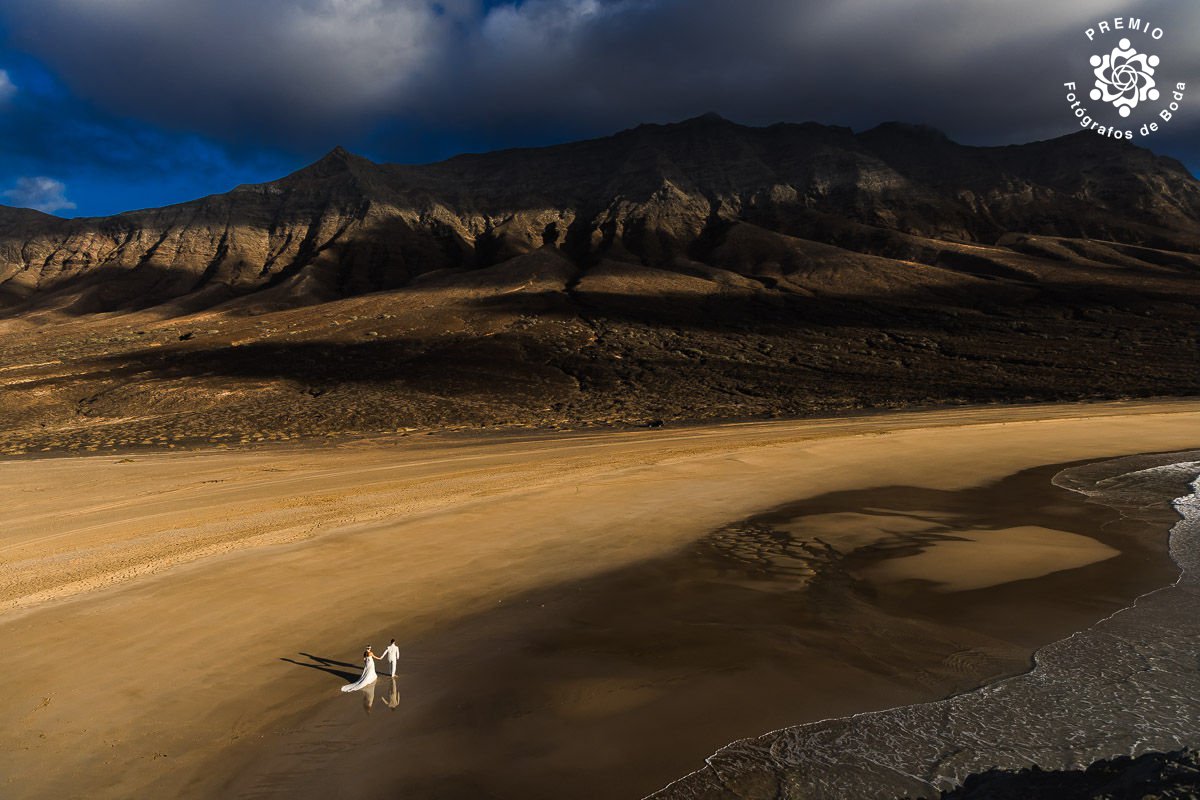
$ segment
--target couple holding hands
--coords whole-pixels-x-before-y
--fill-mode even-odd
[[[399,655],[399,649],[394,638],[393,638],[381,657],[374,654],[369,644],[363,654],[364,666],[362,674],[356,682],[341,687],[341,692],[350,692],[359,690],[373,683],[378,679],[374,663],[375,660],[385,661],[387,667],[390,671],[390,676],[395,679]]]

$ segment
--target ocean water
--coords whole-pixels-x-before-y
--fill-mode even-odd
[[[707,766],[652,795],[656,798],[797,798],[812,799],[933,797],[971,773],[995,767],[1018,768],[1036,764],[1049,769],[1077,768],[1100,758],[1200,745],[1200,451],[1117,458],[1063,470],[1053,482],[1118,510],[1124,516],[1142,519],[1157,518],[1172,504],[1180,517],[1170,531],[1169,553],[1180,570],[1177,582],[1141,596],[1132,604],[1086,629],[1036,651],[1031,671],[945,700],[787,728],[729,745],[707,759]]]

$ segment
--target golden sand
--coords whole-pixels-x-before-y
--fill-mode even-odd
[[[946,534],[947,538],[930,544],[920,553],[880,562],[862,573],[863,577],[879,582],[913,580],[928,581],[944,591],[965,591],[1044,576],[1058,571],[1074,569],[1117,556],[1118,550],[1087,536],[1038,526],[1022,526],[988,531],[957,531]]]
[[[49,797],[217,796],[234,766],[255,761],[257,749],[331,700],[330,674],[280,665],[280,657],[315,651],[354,661],[364,641],[414,640],[542,586],[577,580],[676,551],[723,524],[798,498],[837,490],[901,484],[949,490],[977,485],[1035,465],[1200,446],[1200,403],[1166,402],[1027,408],[992,408],[642,431],[531,436],[415,437],[367,441],[341,446],[0,461],[0,676],[0,796],[13,799]],[[949,590],[973,588],[1074,567],[1105,556],[1103,550],[1058,531],[973,531],[890,565],[886,579],[941,580]],[[588,681],[565,682],[554,690],[565,713],[586,719],[634,707],[659,692],[627,681]],[[967,552],[988,554],[968,570],[961,565]],[[874,705],[898,699],[884,692],[861,700]]]

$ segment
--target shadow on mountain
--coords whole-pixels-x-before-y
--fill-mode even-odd
[[[593,318],[638,325],[675,327],[708,332],[757,332],[779,335],[808,328],[868,327],[901,331],[925,331],[941,337],[1007,325],[1018,319],[1034,327],[1041,321],[1084,321],[1104,314],[1116,317],[1171,312],[1184,321],[1197,313],[1189,295],[1194,292],[1194,282],[1180,281],[1180,292],[1165,289],[1131,292],[1127,287],[1086,284],[1053,284],[1030,287],[1010,282],[992,282],[973,290],[932,288],[890,293],[880,292],[858,296],[847,293],[814,297],[787,291],[640,294],[636,292],[574,291],[569,297],[560,292],[501,294],[471,300],[475,308],[508,314],[565,312],[571,310]]]
[[[865,405],[934,401],[939,397],[977,401],[1189,394],[1200,390],[1200,353],[1195,344],[1198,310],[1183,294],[1155,291],[1132,295],[1119,287],[1059,285],[1030,288],[1000,280],[987,283],[987,292],[939,305],[925,293],[866,298],[814,298],[781,291],[701,295],[600,292],[523,292],[467,298],[460,313],[499,323],[493,332],[388,329],[389,321],[377,321],[374,339],[354,340],[362,331],[333,334],[329,327],[291,339],[285,327],[235,345],[205,346],[199,340],[174,342],[78,361],[79,372],[25,380],[24,390],[92,380],[138,381],[193,378],[284,381],[313,398],[341,384],[384,387],[441,397],[524,403],[576,394],[662,396],[662,405],[679,409],[722,399],[726,408],[755,397],[788,405],[791,395],[856,397]],[[387,309],[390,295],[375,297]]]

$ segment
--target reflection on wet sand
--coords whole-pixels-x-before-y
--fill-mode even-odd
[[[299,653],[308,661],[301,661],[291,658],[280,658],[283,662],[325,672],[338,678],[343,681],[355,681],[359,675],[352,671],[357,665],[352,663],[306,653]],[[363,708],[366,714],[371,713],[375,700],[376,689],[378,680],[358,690],[362,694]],[[390,681],[388,693],[382,701],[394,711],[399,705],[399,697],[396,677],[378,679]]]
[[[339,735],[357,744],[339,757],[338,771],[363,797],[393,792],[411,799],[587,797],[620,798],[644,795],[693,768],[704,756],[735,738],[787,725],[950,694],[1026,668],[1030,649],[1104,617],[1159,577],[1146,562],[1161,559],[1163,575],[1170,571],[1161,536],[1146,536],[1148,525],[1121,523],[1115,513],[1050,484],[1059,465],[1019,473],[992,484],[954,492],[903,486],[824,494],[725,526],[674,554],[580,581],[505,599],[495,610],[447,626],[437,637],[405,643],[409,651],[422,654],[406,674],[406,712],[378,736],[356,737],[350,720],[330,711],[329,725],[346,725]],[[1031,560],[1014,558],[1032,529],[1055,544]],[[330,738],[326,730],[319,741],[301,733],[288,746],[316,760]],[[283,757],[258,771],[287,788],[289,762]],[[969,582],[953,578],[970,561],[976,562]],[[388,771],[364,768],[386,755]]]
[[[375,694],[377,681],[369,684],[359,691],[363,697],[363,706],[365,713],[370,714],[375,700]]]
[[[400,702],[396,677],[390,677],[390,692],[384,699],[384,703],[394,712],[398,707]]]

